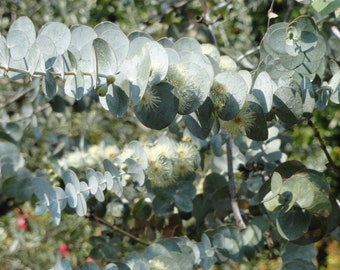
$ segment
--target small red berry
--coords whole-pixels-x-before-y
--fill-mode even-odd
[[[67,244],[64,243],[60,245],[59,248],[59,254],[62,255],[60,256],[64,258],[68,256],[68,249]]]

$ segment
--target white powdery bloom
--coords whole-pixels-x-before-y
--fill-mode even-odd
[[[133,149],[125,148],[119,155],[119,157],[121,160],[125,160],[129,158],[133,158],[134,153]]]
[[[97,145],[92,145],[88,150],[88,152],[89,156],[93,158],[94,159],[98,159],[96,160],[100,159],[101,155],[100,147]]]
[[[137,106],[138,106],[139,109],[144,109],[147,111],[155,111],[158,105],[161,101],[160,97],[156,96],[155,92],[156,91],[151,88],[148,88],[144,93],[144,94],[139,102]]]
[[[156,186],[167,186],[171,180],[172,177],[173,167],[171,160],[166,156],[162,154],[163,150],[161,149],[159,145],[157,145],[152,147],[146,148],[146,152],[148,160],[148,164],[147,175],[152,184]]]
[[[150,269],[153,270],[167,270],[168,268],[165,264],[165,263],[160,260],[156,258],[156,259],[149,260]]]
[[[170,158],[176,157],[175,147],[175,143],[169,140],[170,141],[162,141],[161,143],[157,143],[154,147],[153,145],[153,151],[154,155],[167,156],[165,157],[172,159]]]
[[[76,151],[74,152],[68,153],[65,157],[60,160],[59,161],[60,166],[66,169],[71,167],[80,168],[86,167],[86,164],[87,154],[80,151]]]
[[[115,158],[119,153],[120,151],[116,145],[109,145],[105,147],[104,152],[104,158],[111,159],[111,160]]]
[[[222,84],[216,81],[214,81],[212,88],[211,86],[210,95],[212,101],[213,101],[215,109],[217,112],[221,111],[225,104],[228,100],[229,99],[229,95],[225,86]]]
[[[255,119],[254,111],[253,113],[249,108],[249,104],[246,102],[240,111],[236,116],[235,118],[229,121],[222,121],[222,123],[221,127],[231,134],[233,136],[241,135],[245,135],[247,131],[249,131],[251,127],[253,127]]]
[[[186,142],[180,142],[179,144],[178,142],[176,149],[177,157],[174,161],[174,170],[176,174],[182,176],[188,173],[193,172],[194,172],[197,167],[199,166],[200,160],[200,156],[198,151],[194,145],[190,143]]]

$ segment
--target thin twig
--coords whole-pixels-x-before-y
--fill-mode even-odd
[[[284,22],[288,22],[290,18],[295,5],[295,2],[297,1],[293,0],[288,0],[287,3],[288,7],[287,5],[287,10],[284,18]]]
[[[205,0],[200,0],[201,6],[202,6],[203,16],[199,22],[200,22],[204,23],[207,27],[211,37],[214,45],[218,48],[218,44],[216,36],[213,29],[213,23],[210,16],[210,12],[207,4]]]
[[[270,24],[271,16],[270,18],[269,14],[273,12],[274,4],[275,0],[272,0],[270,7],[268,11],[268,16],[267,25],[267,30],[269,28]]]
[[[1,107],[0,105],[0,110],[4,109],[6,107],[15,102],[25,95],[31,91],[32,91],[32,88],[28,87],[23,91],[18,93],[12,98],[4,104]]]
[[[149,243],[144,241],[128,232],[116,226],[101,218],[97,216],[90,212],[88,216],[90,220],[91,219],[95,220],[97,222],[106,226],[114,231],[116,231],[123,235],[124,235],[130,238],[143,245],[148,246],[151,244]]]
[[[238,63],[242,61],[244,59],[251,55],[258,53],[260,49],[260,46],[258,46],[256,47],[251,49],[246,52],[237,58],[236,61]]]
[[[237,199],[235,181],[234,179],[233,166],[232,143],[232,138],[230,134],[227,134],[226,139],[227,156],[228,174],[229,193],[230,195],[232,208],[233,212],[236,222],[237,227],[241,230],[247,229],[246,228],[246,226],[244,222],[239,208]]]
[[[48,103],[47,103],[43,105],[38,107],[33,113],[29,115],[23,116],[22,117],[11,120],[9,120],[5,121],[6,124],[19,122],[30,118],[34,115],[44,111],[52,106]]]
[[[312,129],[316,138],[317,138],[320,144],[320,146],[327,158],[328,162],[326,165],[327,168],[335,170],[336,172],[340,172],[340,167],[336,165],[329,153],[328,151],[325,143],[321,137],[320,133],[315,125],[311,119],[308,119],[308,124]]]

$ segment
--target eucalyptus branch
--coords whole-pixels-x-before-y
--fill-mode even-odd
[[[114,231],[118,231],[117,232],[130,238],[143,245],[148,246],[151,244],[147,242],[146,242],[130,233],[120,228],[97,216],[92,213],[88,213],[87,218],[90,218],[88,219],[93,220],[103,225],[104,225]]]
[[[319,131],[311,119],[309,117],[308,122],[308,124],[312,129],[315,136],[318,140],[320,144],[320,146],[327,158],[328,162],[326,165],[326,166],[328,169],[332,169],[337,172],[340,172],[340,166],[337,166],[330,155],[328,151],[325,143],[321,136]]]
[[[233,166],[232,143],[232,138],[230,134],[227,134],[226,139],[227,158],[228,172],[229,193],[230,195],[232,208],[236,222],[237,227],[241,230],[247,229],[246,228],[246,226],[244,222],[239,208],[237,199],[235,181],[234,179]]]
[[[289,21],[290,18],[295,5],[295,2],[297,1],[293,0],[288,0],[287,3],[287,8],[286,13],[284,19],[285,22]]]
[[[38,107],[38,108],[34,110],[32,114],[11,120],[6,121],[6,124],[18,122],[31,118],[32,116],[41,112],[42,112],[51,107],[52,106],[48,103],[47,103],[43,105]]]
[[[200,0],[201,6],[202,6],[203,16],[198,18],[198,20],[197,21],[202,23],[206,25],[207,27],[211,37],[214,45],[218,48],[218,44],[217,39],[212,26],[216,21],[212,22],[210,15],[210,12],[207,4],[205,0]]]
[[[11,104],[15,102],[31,91],[32,91],[32,88],[31,87],[27,87],[26,89],[21,92],[18,93],[12,98],[4,104],[1,107],[0,105],[0,110],[4,109],[5,108]]]
[[[271,14],[275,14],[273,13],[274,5],[275,0],[272,0],[270,7],[267,13],[268,15],[267,25],[267,29],[268,29],[270,25],[270,21],[272,17]]]
[[[246,52],[237,58],[236,61],[238,63],[242,61],[244,59],[251,55],[258,53],[260,49],[260,46],[258,46],[256,47],[251,49]]]

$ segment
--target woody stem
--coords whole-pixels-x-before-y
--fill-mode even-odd
[[[228,172],[228,177],[229,193],[231,200],[231,204],[233,212],[237,227],[241,230],[247,229],[246,228],[246,226],[243,220],[238,204],[236,192],[236,188],[233,170],[233,164],[232,143],[232,138],[230,134],[228,133],[226,137],[227,160]]]

